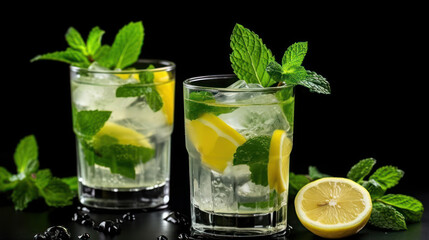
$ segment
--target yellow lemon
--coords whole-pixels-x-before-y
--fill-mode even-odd
[[[118,142],[118,144],[130,145],[146,147],[147,148],[153,148],[146,137],[142,134],[130,128],[125,127],[112,122],[106,122],[105,124],[100,130],[94,137],[94,141],[99,141],[104,136],[109,136],[115,138]]]
[[[175,85],[175,81],[171,79],[170,78],[168,72],[162,71],[164,72],[154,72],[154,82],[156,85],[156,89],[160,95],[163,101],[163,105],[162,110],[164,113],[167,119],[167,123],[171,125],[174,121],[174,101]]]
[[[221,173],[225,170],[229,162],[233,161],[233,156],[238,146],[242,145],[246,140],[242,135],[232,128],[219,118],[213,114],[209,113],[205,113],[200,118],[191,121],[187,120],[186,125],[187,134],[190,140],[200,154],[201,156],[201,161],[211,169]]]
[[[330,177],[320,179],[305,185],[298,193],[295,199],[295,210],[300,221],[308,230],[319,236],[326,238],[341,238],[355,234],[361,230],[369,220],[372,209],[372,204],[370,195],[366,189],[357,183],[349,179],[343,178],[334,178]]]
[[[268,182],[271,189],[276,189],[277,193],[281,193],[288,189],[289,176],[289,163],[290,155],[292,148],[292,142],[287,136],[286,132],[283,130],[275,130],[273,133],[270,144],[269,156],[268,169]]]

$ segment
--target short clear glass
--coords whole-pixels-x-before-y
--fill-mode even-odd
[[[214,75],[191,78],[184,81],[184,101],[186,146],[189,159],[192,230],[195,234],[236,237],[277,235],[286,232],[289,171],[289,157],[292,149],[294,106],[294,88],[286,85],[264,88],[257,84],[248,84],[234,75]]]
[[[166,205],[169,200],[170,152],[171,135],[173,130],[175,75],[175,64],[171,61],[142,59],[128,69],[131,70],[112,71],[93,65],[88,68],[70,67],[73,125],[77,143],[77,165],[79,185],[79,199],[82,204],[90,207],[110,209],[126,209],[153,208]]]

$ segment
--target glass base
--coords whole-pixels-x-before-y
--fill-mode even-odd
[[[232,214],[207,212],[199,209],[196,205],[193,208],[192,231],[194,235],[203,235],[215,237],[219,236],[226,237],[250,237],[279,235],[285,235],[287,227],[286,214],[287,210],[285,206],[276,211],[268,213],[248,214]]]
[[[156,208],[168,204],[169,200],[169,183],[168,181],[164,184],[151,188],[125,189],[127,190],[119,189],[100,189],[89,187],[79,182],[79,199],[82,204],[89,207],[107,209],[131,209],[152,208]]]

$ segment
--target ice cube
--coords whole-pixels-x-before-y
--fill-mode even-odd
[[[261,135],[271,135],[277,129],[289,130],[290,126],[282,111],[277,99],[273,94],[263,94],[249,99],[242,103],[248,103],[249,105],[240,107],[232,112],[218,116],[227,124],[236,130],[247,139]]]
[[[251,202],[258,202],[265,201],[269,200],[269,194],[270,190],[268,186],[263,186],[254,183],[250,181],[238,187],[237,192],[237,197],[238,201],[242,203]]]
[[[215,98],[217,102],[224,103],[238,103],[252,98],[261,94],[260,92],[244,91],[235,91],[237,92],[231,91],[233,92],[222,92],[215,95]],[[248,84],[243,80],[238,80],[226,88],[231,89],[240,89],[238,90],[246,89],[263,88],[260,84],[252,83]]]

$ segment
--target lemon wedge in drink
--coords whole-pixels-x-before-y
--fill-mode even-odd
[[[319,236],[326,238],[341,238],[355,234],[361,230],[369,220],[372,209],[372,204],[370,195],[366,189],[357,183],[349,179],[343,178],[333,178],[329,177],[320,179],[305,185],[298,193],[295,199],[295,210],[300,221],[308,230]]]
[[[292,148],[292,142],[287,136],[286,132],[283,130],[275,130],[273,133],[270,144],[269,156],[268,169],[268,182],[271,189],[276,189],[277,193],[281,193],[285,191],[288,187],[289,177],[289,163],[290,155]]]
[[[104,126],[100,130],[94,137],[94,142],[100,141],[105,136],[112,137],[116,139],[118,144],[128,145],[132,145],[140,147],[153,148],[146,136],[130,128],[128,128],[112,122],[106,122]]]
[[[211,169],[221,173],[225,170],[229,162],[233,161],[234,154],[238,146],[242,145],[246,140],[243,136],[215,115],[210,113],[204,113],[202,116],[195,120],[189,121],[187,119],[186,124],[187,134],[190,140],[200,154],[202,162]]]
[[[170,125],[173,124],[174,120],[174,105],[175,81],[170,79],[169,74],[168,72],[163,71],[161,72],[154,72],[154,81],[156,89],[160,95],[163,101],[163,105],[162,110],[165,115],[167,119],[167,123]]]

